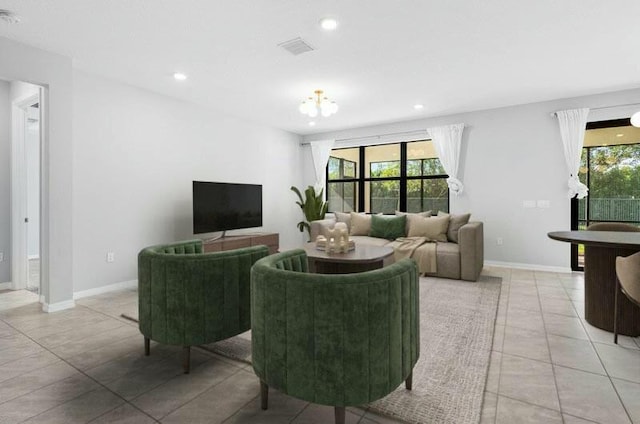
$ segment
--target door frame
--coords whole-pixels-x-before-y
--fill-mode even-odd
[[[43,112],[43,104],[42,100],[43,90],[39,87],[38,93],[17,100],[12,103],[11,167],[11,278],[11,289],[17,290],[26,288],[28,279],[28,255],[26,219],[27,215],[27,181],[26,134],[25,130],[28,116],[27,108],[35,103],[39,103],[40,124],[42,122]],[[43,143],[43,129],[40,125],[39,133],[41,154]],[[42,279],[40,277],[39,292],[42,293]],[[40,165],[40,179],[42,182],[42,165]],[[40,214],[40,226],[42,229],[42,214]],[[42,199],[42,186],[40,186],[40,199]],[[42,252],[40,246],[40,256],[42,259]],[[40,232],[40,241],[42,236],[42,232]],[[42,212],[42,205],[39,206]]]

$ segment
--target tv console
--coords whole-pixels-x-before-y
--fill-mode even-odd
[[[203,240],[204,252],[211,252],[231,250],[241,248],[259,245],[266,245],[269,249],[269,253],[272,254],[277,252],[279,248],[279,233],[254,233],[256,234],[251,234],[232,236],[225,236],[211,240]]]

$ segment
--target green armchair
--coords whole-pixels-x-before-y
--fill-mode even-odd
[[[261,382],[262,409],[267,409],[269,386],[304,401],[335,406],[335,423],[344,423],[345,407],[365,404],[381,398],[393,391],[405,380],[407,390],[411,388],[412,370],[419,357],[419,291],[417,266],[413,260],[405,259],[385,268],[361,273],[324,275],[308,273],[308,262],[304,250],[294,250],[269,256],[256,262],[251,271],[252,359],[254,370]]]
[[[150,355],[150,339],[164,344],[184,346],[183,372],[190,373],[190,346],[210,343],[234,336],[250,329],[250,268],[257,260],[268,255],[267,246],[258,246],[222,252],[203,253],[202,240],[187,241],[145,248],[139,253],[138,261],[139,328],[144,337],[146,355]]]

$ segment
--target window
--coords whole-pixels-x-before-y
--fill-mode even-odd
[[[620,120],[588,123],[582,154],[579,178],[589,189],[588,196],[583,199],[572,199],[572,229],[585,230],[591,223],[602,222],[622,222],[640,226],[640,129],[630,126],[629,120]],[[572,249],[572,268],[579,271],[584,265],[583,246]]]
[[[334,149],[327,168],[329,199],[329,211],[348,211],[355,210],[367,212],[392,214],[397,210],[416,212],[429,210],[436,211],[449,211],[449,192],[446,180],[447,176],[436,154],[431,141],[418,141],[344,149]],[[345,170],[345,166],[350,166],[349,174]],[[362,204],[355,201],[363,198]]]
[[[359,152],[353,152],[354,149],[342,149],[342,151],[336,153],[329,158],[327,169],[327,191],[328,195],[329,211],[343,211],[347,212],[356,210],[356,183],[357,161],[348,159]]]

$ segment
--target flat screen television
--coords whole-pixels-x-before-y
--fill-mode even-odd
[[[211,182],[193,181],[193,233],[197,234],[246,228],[259,227],[263,226],[262,215],[262,185]]]

